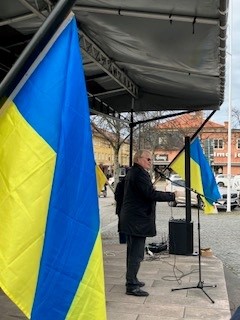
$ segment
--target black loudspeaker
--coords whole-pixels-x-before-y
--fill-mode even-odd
[[[187,255],[191,255],[193,252],[193,222],[186,222],[186,220],[181,219],[179,220],[170,220],[169,223],[169,253],[172,254]]]

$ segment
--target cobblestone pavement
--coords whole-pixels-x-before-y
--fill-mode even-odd
[[[200,232],[201,248],[211,248],[213,254],[221,260],[225,267],[226,280],[228,289],[230,306],[232,313],[240,304],[240,219],[240,208],[236,208],[235,210],[229,213],[225,211],[220,211],[216,214],[206,215],[201,210],[199,214],[200,220]],[[109,190],[107,198],[100,198],[100,209],[102,225],[102,236],[105,241],[116,243],[118,242],[117,225],[117,218],[115,214],[115,206],[112,192]],[[168,223],[171,218],[176,219],[185,219],[185,206],[180,206],[173,208],[169,207],[167,203],[157,203],[156,214],[157,236],[154,238],[147,239],[148,243],[153,242],[161,242],[162,239],[167,241],[168,235]],[[194,250],[198,252],[198,212],[197,208],[192,208],[192,217],[194,232]]]
[[[228,268],[240,278],[240,244],[239,246],[240,234],[239,230],[240,224],[240,211],[235,211],[228,213],[222,211],[217,214],[210,215],[206,215],[200,210],[200,224],[201,248],[211,248],[214,255],[218,257],[224,264]],[[175,219],[185,219],[185,207],[169,208],[167,204],[157,204],[157,227],[159,236],[164,233],[168,234],[168,222],[171,215]],[[194,224],[194,246],[197,250],[198,242],[198,229],[197,209],[192,207],[192,220]]]

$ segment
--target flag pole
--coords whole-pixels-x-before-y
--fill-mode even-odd
[[[190,142],[191,144],[190,138],[191,137],[187,136],[185,138],[185,177],[186,187],[185,191],[186,197],[186,209],[185,214],[186,212],[186,222],[189,223],[190,223],[192,218],[191,217],[191,175],[190,155]]]
[[[34,61],[38,55],[42,50],[56,31],[62,22],[66,17],[70,11],[76,0],[60,0],[49,15],[33,37],[13,66],[2,81],[0,85],[0,99],[1,103],[0,108],[4,102],[4,98],[8,97],[27,71]]]
[[[228,101],[228,146],[227,167],[227,176],[228,180],[227,191],[227,212],[231,212],[231,192],[230,188],[231,172],[231,139],[232,133],[231,135],[232,125],[232,84],[231,86],[232,78],[232,38],[232,1],[230,0],[229,5],[229,10],[230,8],[229,15],[229,66],[229,78],[228,76],[229,81],[228,90],[229,90]]]

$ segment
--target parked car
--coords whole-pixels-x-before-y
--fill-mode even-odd
[[[238,191],[240,191],[240,175],[235,175],[237,176],[234,176],[232,183],[233,188]]]
[[[175,201],[172,201],[168,202],[169,206],[174,207],[176,207],[178,203],[179,204],[185,204],[186,200],[185,193],[185,181],[181,179],[174,179],[176,180],[167,181],[166,184],[165,191],[172,192],[178,191],[177,192],[177,196],[175,199]],[[191,203],[193,206],[197,206],[198,205],[197,194],[191,191]],[[202,206],[204,205],[202,204],[201,204]]]
[[[185,190],[185,181],[181,179],[171,182],[167,183],[166,186],[165,190],[173,192],[178,191],[177,196],[175,200],[168,203],[170,207],[175,207],[179,204],[184,204],[186,203]],[[216,207],[219,209],[227,209],[227,188],[221,187],[219,187],[219,191],[221,195],[221,197],[216,203]],[[236,208],[239,204],[239,195],[238,191],[237,191],[233,189],[230,190],[231,198],[231,209],[232,209]],[[193,206],[197,206],[198,204],[197,194],[195,192],[191,191],[191,203]],[[202,210],[204,206],[204,205],[202,201],[201,200],[199,205]]]
[[[173,181],[182,179],[180,175],[176,174],[171,174],[169,177],[170,180]]]
[[[228,185],[228,175],[226,174],[218,174],[217,176],[216,174],[215,180],[216,178],[216,182],[219,187],[227,187]],[[230,187],[232,187],[233,183],[234,175],[231,175],[230,180]]]

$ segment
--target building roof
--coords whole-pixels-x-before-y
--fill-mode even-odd
[[[201,126],[204,120],[202,112],[195,112],[197,113],[189,114],[185,114],[181,116],[175,117],[174,119],[166,121],[163,123],[158,125],[159,130],[160,129],[175,129],[173,128],[179,129],[183,129],[192,128],[190,129],[198,128]],[[226,126],[209,120],[205,125],[204,127],[205,129],[210,128],[222,128],[222,129],[226,128]]]

